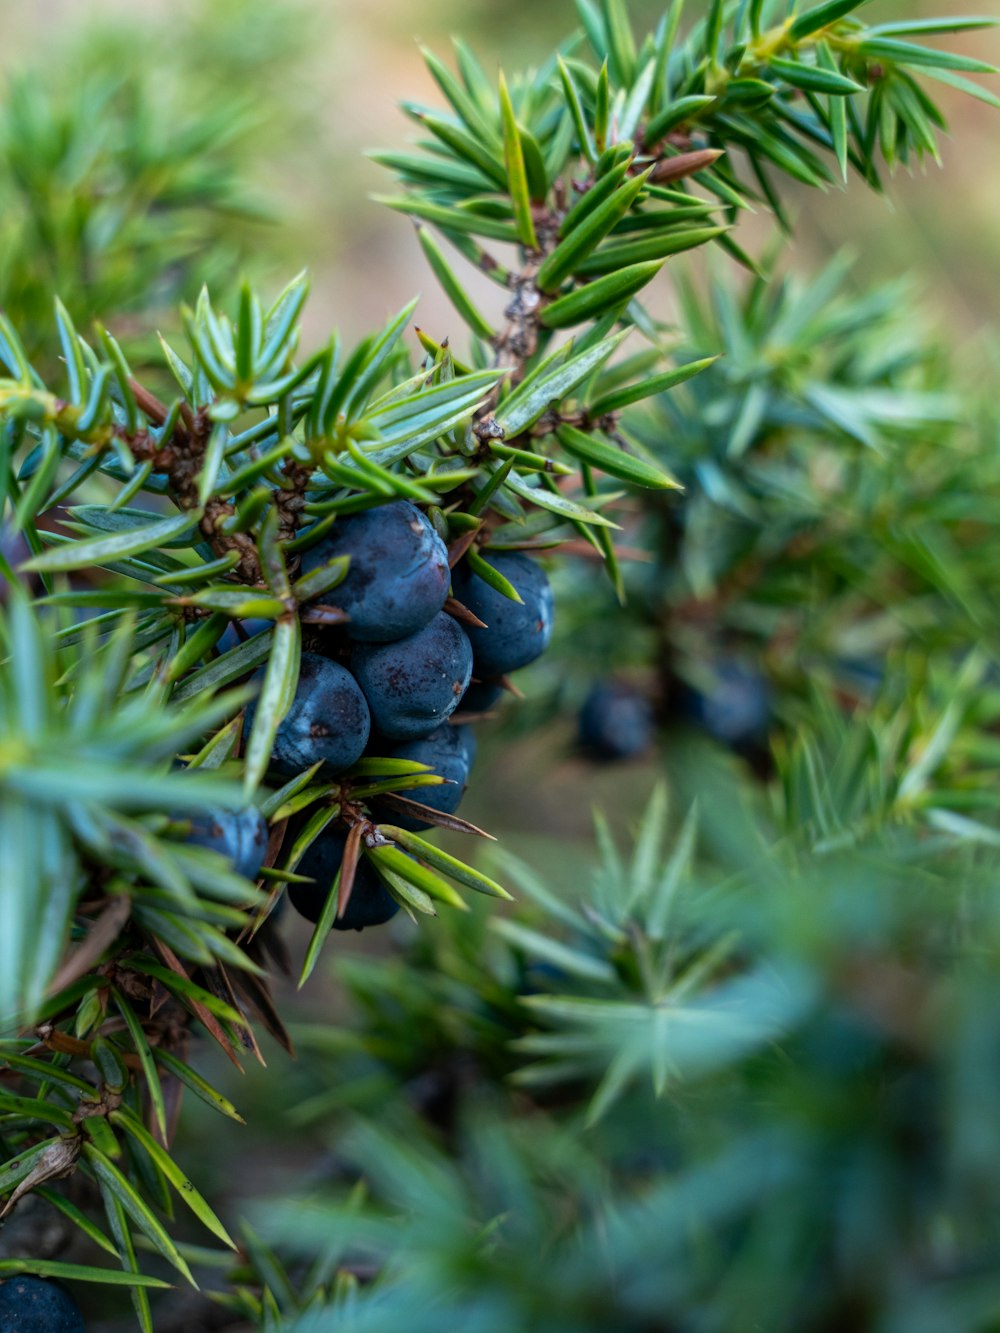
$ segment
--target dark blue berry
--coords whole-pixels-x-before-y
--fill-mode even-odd
[[[470,772],[475,762],[478,749],[478,740],[474,731],[471,727],[463,726],[459,728],[463,734],[462,740],[468,757],[468,765]]]
[[[492,710],[501,698],[504,692],[503,688],[498,682],[486,680],[471,682],[456,711],[460,713],[484,713]]]
[[[339,828],[321,834],[307,850],[296,868],[296,873],[312,877],[315,884],[289,884],[288,898],[297,912],[312,923],[318,922],[325,906],[335,877],[342,863],[347,837],[346,831]],[[399,911],[399,905],[389,892],[373,866],[362,853],[358,861],[351,896],[344,916],[334,921],[333,930],[361,929],[385,923]]]
[[[539,563],[519,552],[487,552],[487,559],[513,586],[521,596],[523,604],[516,603],[495,590],[463,563],[455,569],[453,586],[456,598],[484,622],[487,628],[468,627],[467,633],[473,648],[475,674],[482,679],[495,678],[524,666],[538,658],[548,645],[552,632],[553,600],[548,578]]]
[[[594,684],[580,710],[578,722],[580,744],[596,758],[608,760],[624,759],[636,756],[649,748],[653,735],[653,712],[650,702],[642,693],[622,682],[607,681]]]
[[[885,664],[881,661],[869,659],[838,659],[835,666],[838,676],[843,683],[865,697],[870,697],[876,694],[885,681]]]
[[[350,555],[350,564],[345,579],[322,598],[346,612],[350,618],[346,628],[349,638],[367,642],[387,642],[407,637],[426,625],[441,609],[447,597],[450,580],[447,548],[423,512],[408,501],[398,501],[338,519],[329,535],[302,555],[302,569],[304,574],[338,556]]]
[[[0,1283],[0,1333],[85,1333],[85,1326],[78,1308],[70,1295],[55,1283],[24,1275],[16,1275]]]
[[[237,630],[237,622],[230,622],[217,643],[217,648],[220,653],[224,653],[238,646],[247,639],[251,638],[273,627],[274,620],[250,618],[240,622]]]
[[[570,978],[564,970],[550,963],[529,960],[522,964],[521,973],[521,982],[516,993],[520,996],[527,996],[565,991]]]
[[[248,879],[256,879],[262,866],[268,843],[268,831],[266,821],[258,810],[251,806],[235,812],[219,807],[211,807],[192,816],[180,816],[190,820],[190,830],[186,839],[189,843],[216,851],[230,860],[236,872]]]
[[[475,749],[475,741],[468,727],[445,724],[426,738],[380,749],[385,756],[409,760],[428,765],[434,773],[446,779],[446,784],[402,789],[397,794],[443,813],[455,813],[466,790]],[[416,832],[434,827],[429,823],[387,807],[385,822]]]
[[[424,628],[404,639],[389,644],[359,644],[352,655],[352,669],[369,705],[374,730],[391,739],[410,740],[428,736],[454,712],[469,683],[472,670],[472,650],[465,632],[450,616],[440,612]]]
[[[0,553],[13,570],[30,557],[32,552],[23,534],[12,534],[8,526],[4,525],[0,527]],[[5,575],[0,571],[0,604],[5,603],[9,592],[8,583]]]
[[[368,705],[356,680],[343,666],[317,654],[303,653],[301,659],[299,681],[291,707],[278,729],[272,753],[272,765],[279,773],[296,774],[322,759],[324,776],[336,776],[352,766],[362,754],[368,741],[371,725]],[[247,711],[247,733],[252,725],[256,704],[252,702]]]
[[[714,739],[736,750],[752,749],[766,742],[771,719],[771,691],[768,681],[758,670],[734,658],[724,658],[706,666],[694,684],[683,683],[678,692],[678,703],[683,716]]]

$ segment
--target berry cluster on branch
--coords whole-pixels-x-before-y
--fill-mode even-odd
[[[710,244],[755,269],[730,232],[746,205],[762,200],[782,216],[775,175],[818,186],[851,164],[874,186],[879,156],[891,167],[935,152],[941,117],[914,72],[990,96],[962,76],[983,64],[900,39],[935,27],[859,24],[854,0],[830,0],[787,20],[768,2],[728,9],[719,1],[683,36],[679,6],[637,47],[621,0],[581,1],[581,19],[596,60],[568,53],[495,90],[465,46],[457,44],[458,74],[428,57],[449,109],[406,108],[425,136],[414,151],[377,154],[406,187],[389,205],[415,217],[425,256],[471,336],[467,361],[420,329],[414,358],[405,338],[413,305],[349,349],[336,336],[303,357],[300,319],[308,285],[300,275],[269,305],[245,283],[229,316],[205,292],[182,313],[183,349],[161,339],[162,361],[137,370],[104,327],[87,340],[58,303],[59,385],[39,372],[8,316],[0,314],[0,659],[0,883],[7,884],[0,964],[0,1146],[4,1215],[37,1191],[114,1258],[123,1272],[28,1260],[0,1260],[0,1273],[120,1281],[130,1287],[141,1327],[152,1328],[148,1291],[164,1284],[140,1271],[137,1235],[191,1282],[189,1262],[159,1217],[173,1193],[226,1246],[235,1242],[169,1153],[184,1089],[236,1120],[236,1108],[189,1063],[193,1024],[198,1023],[234,1062],[260,1054],[255,1027],[290,1045],[266,983],[268,967],[286,960],[273,920],[285,896],[316,925],[299,976],[307,980],[332,929],[377,924],[401,907],[416,916],[466,906],[459,888],[504,898],[502,885],[422,836],[433,824],[480,835],[455,813],[472,764],[472,737],[460,719],[489,711],[510,674],[537,658],[549,640],[553,604],[538,555],[562,548],[595,556],[624,593],[613,537],[621,485],[671,493],[679,484],[642,437],[643,404],[710,370],[715,352],[668,363],[670,335],[640,300],[669,257]],[[482,314],[454,273],[431,228],[501,289],[501,313]],[[50,1183],[68,1178],[105,1207],[106,1232]],[[509,268],[485,248],[494,241],[514,248]],[[20,541],[29,554],[15,566],[6,553]]]

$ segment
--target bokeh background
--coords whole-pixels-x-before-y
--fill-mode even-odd
[[[0,5],[0,70],[6,75],[33,69],[44,87],[73,77],[72,63],[86,48],[82,32],[117,32],[123,62],[157,60],[164,85],[193,75],[230,93],[242,84],[254,126],[247,153],[248,183],[274,214],[273,226],[262,231],[253,260],[266,282],[282,285],[291,270],[308,266],[314,283],[307,324],[318,340],[333,324],[352,336],[368,329],[419,291],[423,297],[418,317],[428,329],[446,333],[455,320],[428,275],[407,222],[367,198],[372,192],[392,193],[388,173],[365,159],[365,150],[399,146],[414,130],[396,107],[401,98],[435,105],[438,93],[418,54],[421,43],[446,56],[451,32],[470,40],[487,70],[537,65],[576,24],[570,0],[451,3],[447,0],[384,0],[362,7],[343,0],[280,0],[156,2],[39,0]],[[815,201],[804,188],[790,193],[792,216],[801,218],[794,242],[796,263],[809,267],[845,243],[859,251],[862,274],[916,273],[933,297],[933,315],[952,338],[974,343],[989,320],[1000,255],[1000,189],[991,109],[941,85],[933,85],[952,129],[940,169],[932,164],[912,177],[899,172],[886,199],[852,187]],[[1000,37],[995,29],[950,37],[950,49],[994,62],[1000,57]],[[969,9],[955,0],[935,5],[878,0],[874,21],[888,21],[903,13],[960,14]],[[639,32],[653,25],[663,6],[640,0],[630,5]],[[763,244],[772,229],[769,218],[747,227]]]

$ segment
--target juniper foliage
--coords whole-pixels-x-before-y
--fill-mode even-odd
[[[709,821],[685,814],[668,843],[663,798],[654,798],[625,861],[604,825],[593,898],[577,905],[506,852],[484,869],[373,815],[368,802],[437,781],[423,765],[371,753],[336,779],[272,769],[274,738],[295,694],[301,656],[344,620],[336,599],[346,560],[299,564],[342,517],[399,499],[422,507],[450,551],[504,597],[513,592],[490,552],[592,552],[620,595],[628,582],[614,547],[622,490],[670,533],[684,513],[682,548],[654,546],[665,589],[638,607],[712,595],[747,564],[763,569],[761,603],[799,605],[795,586],[767,584],[768,556],[795,546],[831,497],[788,484],[826,454],[859,475],[887,442],[917,436],[944,485],[906,494],[904,516],[928,509],[921,532],[873,524],[854,574],[823,558],[843,608],[862,583],[868,606],[906,587],[899,639],[946,607],[949,645],[983,617],[958,556],[977,534],[948,528],[966,493],[933,450],[955,407],[921,348],[878,341],[894,298],[836,299],[837,268],[806,289],[776,285],[732,235],[747,204],[764,202],[786,226],[781,193],[849,172],[880,189],[882,170],[936,155],[941,119],[926,78],[996,101],[967,75],[990,67],[910,39],[977,26],[981,19],[862,24],[854,0],[833,0],[792,15],[776,4],[712,5],[686,30],[677,5],[637,44],[621,0],[580,1],[583,33],[533,73],[494,84],[461,42],[456,72],[427,54],[447,109],[405,106],[423,136],[411,150],[376,154],[404,186],[388,205],[415,218],[425,257],[469,332],[468,351],[409,327],[412,305],[353,347],[300,348],[304,276],[269,301],[245,281],[228,306],[203,291],[157,356],[135,365],[105,326],[84,337],[67,304],[56,301],[53,352],[35,356],[34,297],[23,301],[27,330],[0,314],[0,501],[6,538],[24,542],[26,559],[0,555],[0,817],[3,1214],[40,1195],[118,1267],[25,1256],[0,1260],[0,1271],[128,1285],[141,1328],[153,1328],[148,1252],[191,1284],[196,1270],[229,1277],[216,1299],[258,1326],[373,1328],[440,1317],[481,1329],[718,1326],[751,1295],[770,1327],[801,1327],[853,1313],[899,1321],[922,1309],[977,1310],[996,1298],[992,1283],[948,1284],[979,1234],[979,1211],[952,1220],[949,1199],[982,1146],[960,1133],[926,1200],[908,1198],[913,1106],[885,1106],[855,1139],[814,1111],[844,1023],[849,1067],[902,1069],[935,1105],[969,1074],[973,973],[955,969],[990,939],[991,715],[975,693],[985,667],[972,657],[954,690],[912,677],[888,687],[874,714],[845,721],[834,697],[813,698],[798,736],[775,751],[780,781],[746,808],[714,770],[692,763]],[[374,1190],[268,1210],[287,1264],[247,1226],[236,1239],[172,1154],[183,1090],[237,1121],[240,1112],[191,1062],[196,1031],[238,1064],[260,1055],[259,1031],[291,1046],[267,976],[283,953],[272,915],[310,845],[336,820],[354,826],[385,886],[414,918],[462,912],[461,924],[417,939],[412,958],[347,971],[369,1018],[355,1035],[297,1032],[306,1048],[349,1047],[361,1092],[333,1068],[339,1102],[363,1113],[347,1151]],[[370,1088],[400,1095],[431,1059],[451,1053],[521,1090],[484,1093],[489,1110],[451,1086],[450,1158],[403,1109],[390,1131],[372,1123]],[[726,271],[706,304],[684,289],[685,338],[674,346],[643,297],[669,257],[711,245],[756,275],[742,304]],[[184,812],[255,804],[271,832],[260,879],[246,882],[216,852],[184,842]],[[899,1172],[885,1185],[882,1245],[859,1241],[852,1182],[875,1138]],[[298,977],[311,975],[351,884],[333,883]],[[170,1225],[174,1196],[236,1257],[181,1242]],[[497,286],[496,311],[475,305],[438,236]],[[653,1170],[673,1173],[643,1196],[632,1127],[655,1124]],[[504,899],[504,880],[532,904],[516,918],[467,911],[469,891]],[[762,618],[743,594],[713,607],[718,626]],[[871,977],[899,982],[900,1008],[870,1010]],[[733,531],[699,542],[699,504],[720,510]],[[762,1254],[781,1254],[788,1281],[766,1287],[756,1278]],[[812,1183],[852,1152],[833,1202]],[[251,616],[269,627],[226,647],[227,628]],[[787,430],[792,443],[782,461],[757,444]],[[769,1118],[753,1097],[767,1083],[782,1114]],[[14,114],[14,156],[33,141]],[[481,831],[443,814],[432,821],[476,836]],[[690,1320],[710,1295],[722,1313]],[[901,939],[916,976],[899,976]],[[331,1108],[319,1090],[304,1119]],[[933,1026],[939,1004],[956,1026]]]

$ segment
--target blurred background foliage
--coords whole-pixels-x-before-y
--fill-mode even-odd
[[[224,4],[191,8],[184,21],[137,16],[123,22],[95,8],[88,23],[60,23],[54,41],[27,40],[20,56],[16,34],[9,36],[0,139],[0,196],[4,200],[0,250],[0,291],[5,309],[24,331],[29,352],[36,353],[51,336],[51,291],[60,290],[71,315],[82,324],[112,312],[124,318],[125,332],[137,340],[168,318],[178,303],[205,281],[224,292],[264,249],[268,272],[283,253],[289,222],[275,168],[302,127],[305,105],[282,91],[308,40],[310,23],[304,10]]]
[[[714,368],[658,401],[635,429],[644,446],[687,484],[685,501],[624,504],[626,608],[583,558],[566,558],[559,574],[560,644],[525,679],[526,700],[483,729],[479,773],[462,813],[501,835],[497,863],[518,890],[519,904],[341,943],[339,961],[305,993],[279,980],[275,999],[292,1024],[299,1060],[265,1045],[269,1066],[239,1078],[206,1059],[205,1071],[247,1116],[240,1129],[189,1098],[177,1152],[228,1223],[248,1214],[241,1271],[192,1244],[184,1252],[219,1301],[165,1304],[159,1327],[461,1328],[469,1333],[728,1330],[746,1309],[763,1329],[991,1330],[1000,1320],[997,987],[997,568],[996,272],[1000,272],[995,112],[940,87],[951,130],[943,165],[892,180],[888,202],[861,189],[786,192],[793,239],[780,251],[763,212],[741,226],[741,244],[782,275],[766,284],[724,263],[677,259],[655,312],[675,332],[677,362],[725,351]],[[74,6],[64,2],[0,8],[0,302],[35,349],[53,346],[49,293],[56,287],[82,327],[97,313],[125,336],[134,359],[177,302],[209,280],[218,296],[245,271],[271,285],[305,264],[313,273],[312,327],[357,335],[422,288],[418,322],[440,338],[457,325],[404,221],[364,198],[386,180],[360,150],[400,143],[399,97],[436,100],[413,35],[440,52],[458,29],[492,68],[541,60],[574,20],[568,5],[278,2]],[[774,705],[764,775],[676,726],[676,700],[725,651],[766,680]],[[576,750],[575,712],[590,683],[615,671],[652,696],[664,731],[662,748],[621,767],[596,768]],[[129,1301],[101,1292],[87,1310],[97,1330],[130,1327]],[[997,30],[949,38],[954,50],[998,60]],[[640,31],[660,13],[645,0],[630,7]],[[915,11],[885,0],[879,20]],[[307,934],[288,923],[293,951]]]
[[[430,280],[418,243],[392,214],[363,198],[389,184],[385,171],[363,158],[364,149],[398,147],[409,134],[398,100],[435,103],[438,93],[417,52],[418,41],[447,57],[452,32],[464,34],[492,77],[497,67],[537,66],[574,26],[573,5],[479,0],[457,7],[448,0],[383,0],[363,8],[338,0],[309,5],[292,0],[253,0],[245,5],[229,3],[100,0],[83,11],[70,0],[45,0],[30,6],[0,6],[0,68],[7,78],[37,70],[36,81],[59,107],[87,86],[81,54],[92,43],[108,52],[102,74],[182,106],[241,107],[240,125],[254,128],[223,154],[223,178],[241,185],[241,196],[265,205],[282,225],[254,234],[254,261],[276,284],[304,263],[314,277],[309,319],[318,339],[334,317],[348,339],[365,332],[420,289],[424,327],[443,336],[455,324],[447,300]],[[943,149],[946,175],[930,164],[912,178],[899,172],[888,203],[856,188],[814,196],[805,189],[786,191],[785,202],[796,222],[794,258],[804,272],[849,240],[859,253],[858,280],[915,272],[932,291],[937,318],[956,338],[969,339],[989,313],[989,291],[981,277],[1000,268],[1000,243],[994,221],[1000,202],[1000,184],[987,166],[992,160],[991,110],[947,86],[933,85],[950,127]],[[881,0],[874,21],[968,12],[955,0],[939,5]],[[996,31],[958,33],[948,40],[949,49],[996,63],[1000,50]],[[766,215],[743,221],[742,244],[768,243],[772,225]],[[654,0],[630,4],[636,31],[650,30],[663,10]],[[2,181],[5,221],[10,184]],[[201,264],[218,262],[202,252]]]

